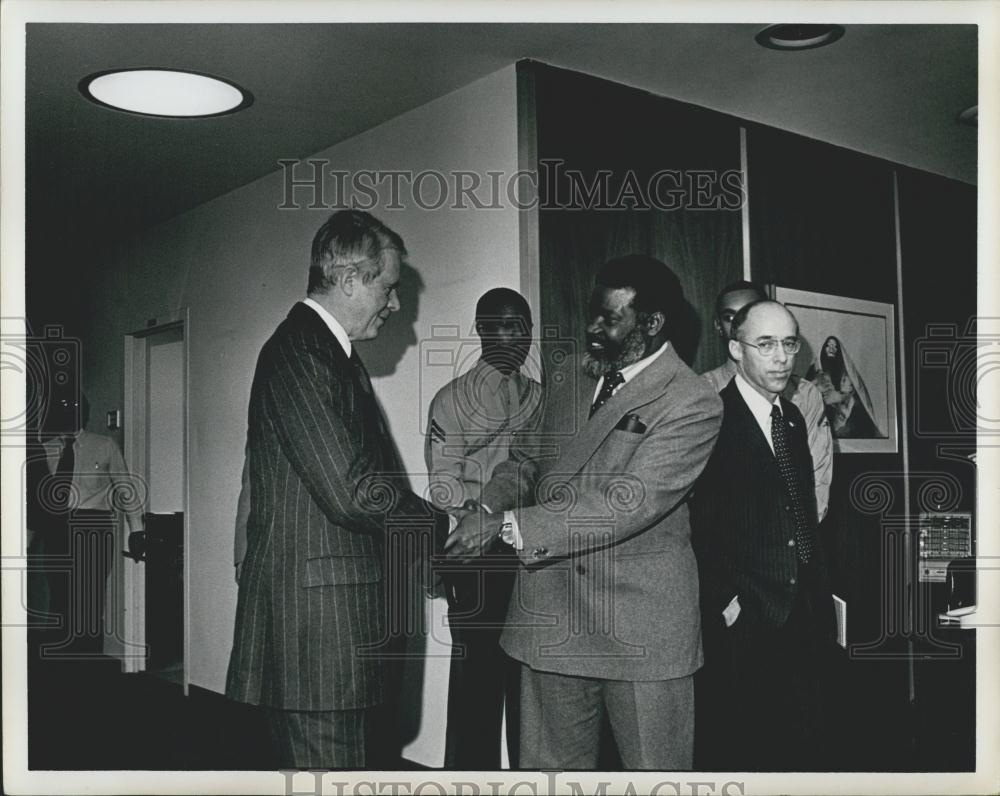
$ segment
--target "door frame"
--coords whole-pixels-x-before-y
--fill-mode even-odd
[[[124,366],[123,370],[124,408],[123,428],[125,457],[134,474],[148,483],[149,472],[148,463],[147,402],[149,351],[151,338],[160,333],[179,328],[182,334],[183,455],[182,480],[184,521],[183,534],[183,690],[187,696],[190,665],[190,615],[189,560],[190,543],[189,468],[189,365],[190,359],[189,312],[186,307],[149,320],[144,328],[126,334],[124,338]],[[123,671],[129,674],[146,670],[145,568],[133,559],[123,557],[123,599],[124,617],[122,625],[124,634]],[[129,652],[138,649],[139,655]]]

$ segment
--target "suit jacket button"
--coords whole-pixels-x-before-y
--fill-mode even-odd
[[[792,577],[794,578],[790,578],[789,582],[791,585],[795,585],[796,583],[796,578]]]
[[[579,563],[576,567],[576,572],[581,575],[585,574],[586,570],[584,566],[580,564]]]
[[[788,546],[790,547],[794,547],[795,543],[794,539],[789,539],[787,543]]]
[[[543,547],[536,547],[532,552],[532,556],[535,558],[540,558],[545,557],[549,554],[547,548]]]

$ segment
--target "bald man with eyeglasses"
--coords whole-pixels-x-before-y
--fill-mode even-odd
[[[737,372],[720,393],[724,408],[722,428],[709,462],[696,484],[691,506],[693,544],[698,558],[706,666],[695,697],[701,701],[697,723],[696,764],[700,770],[814,770],[823,767],[826,744],[826,671],[836,632],[825,554],[817,530],[816,494],[805,420],[795,404],[783,397],[800,345],[797,320],[782,304],[766,300],[747,303],[733,316],[728,347]]]
[[[806,422],[807,436],[813,467],[818,521],[822,522],[828,512],[829,496],[833,471],[833,438],[822,395],[813,383],[793,373],[790,377],[782,395],[794,404],[801,412]],[[763,287],[751,281],[739,281],[726,286],[716,298],[714,326],[724,345],[728,345],[732,320],[738,311],[752,302],[766,299],[767,295]],[[736,364],[728,355],[726,361],[716,368],[702,374],[714,387],[716,391],[721,391],[736,374]]]

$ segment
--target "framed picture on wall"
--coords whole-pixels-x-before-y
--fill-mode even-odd
[[[797,319],[802,346],[796,358],[794,373],[816,385],[822,395],[837,451],[843,453],[893,453],[898,451],[898,437],[896,403],[896,365],[894,307],[890,304],[809,292],[774,286],[771,291],[775,299],[787,306]]]

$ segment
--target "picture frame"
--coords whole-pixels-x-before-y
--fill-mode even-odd
[[[899,444],[896,385],[895,312],[892,304],[771,286],[771,295],[790,310],[798,322],[802,347],[796,358],[793,373],[818,387],[823,397],[836,451],[840,453],[897,453]]]

